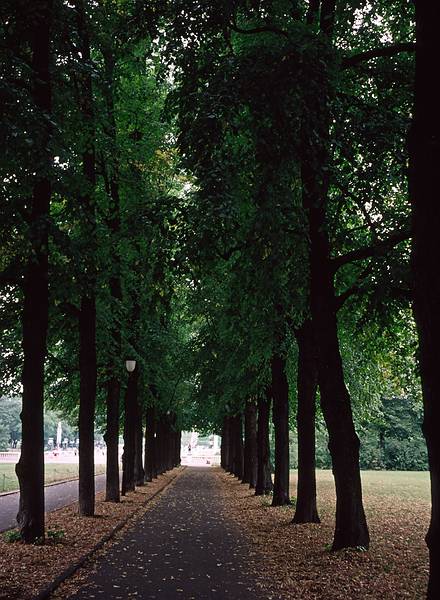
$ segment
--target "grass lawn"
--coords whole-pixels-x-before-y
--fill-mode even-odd
[[[430,485],[428,472],[406,471],[361,471],[362,476],[363,492],[366,497],[372,495],[377,496],[396,497],[407,500],[413,500],[430,501]],[[318,497],[320,491],[329,492],[334,489],[334,482],[331,470],[317,470],[317,475]],[[291,474],[291,496],[295,497],[296,493],[297,471],[292,469]]]
[[[45,465],[45,483],[50,483],[78,477],[78,464],[51,463]],[[11,463],[0,463],[0,493],[4,492],[17,490],[19,488],[17,478],[15,472],[15,464]],[[105,465],[95,465],[95,473],[100,474],[105,472]]]
[[[259,497],[228,474],[222,475],[227,488],[225,513],[250,534],[256,549],[265,557],[262,579],[262,585],[270,588],[273,581],[277,588],[270,597],[281,597],[285,600],[420,600],[425,597],[428,575],[428,552],[424,538],[428,529],[430,514],[429,474],[425,472],[373,471],[362,471],[364,506],[371,539],[369,551],[354,550],[330,551],[335,525],[335,494],[333,477],[331,470],[318,470],[317,475],[317,503],[321,524],[292,524],[295,506],[270,508],[270,498]],[[297,472],[291,471],[291,497],[296,498]]]

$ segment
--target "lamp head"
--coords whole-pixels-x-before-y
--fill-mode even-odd
[[[136,365],[136,361],[134,360],[126,360],[126,368],[129,373],[133,372],[135,369]]]

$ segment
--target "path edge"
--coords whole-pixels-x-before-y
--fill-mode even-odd
[[[95,545],[92,549],[87,552],[76,561],[68,567],[59,575],[54,579],[42,590],[30,598],[30,600],[47,600],[53,592],[66,580],[82,567],[87,560],[92,557],[93,554],[99,550],[109,541],[136,515],[152,500],[167,488],[187,467],[181,466],[178,472],[138,508],[134,513],[127,517],[117,525],[99,541]]]

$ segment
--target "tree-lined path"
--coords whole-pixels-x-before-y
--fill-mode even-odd
[[[150,510],[114,544],[98,563],[96,573],[91,575],[86,585],[69,599],[76,600],[93,597],[110,599],[135,597],[146,599],[198,599],[226,598],[243,600],[265,598],[265,594],[258,590],[249,568],[249,559],[244,536],[223,514],[214,472],[210,469],[189,467],[160,498],[156,505]]]
[[[0,4],[0,148],[0,403],[0,450],[20,454],[15,470],[20,488],[17,529],[0,538],[0,591],[10,600],[35,598],[36,582],[49,582],[102,538],[162,485],[160,478],[180,466],[181,449],[195,450],[185,432],[221,436],[220,467],[250,488],[231,486],[228,522],[237,504],[250,515],[237,487],[262,511],[252,538],[270,558],[264,562],[265,578],[278,582],[287,573],[284,597],[366,599],[406,597],[440,598],[440,453],[436,442],[440,423],[440,326],[439,229],[440,95],[431,83],[437,67],[440,2],[394,0],[339,2],[332,0],[37,0],[4,0]],[[148,593],[176,598],[187,593],[188,572],[205,585],[194,597],[244,594],[233,576],[235,533],[219,521],[214,482],[208,472],[189,471],[167,496],[172,509],[161,500],[145,530],[127,537],[125,549],[98,573],[105,597],[128,597],[146,582]],[[45,515],[45,452],[55,441],[47,426],[48,408],[71,427],[78,450],[78,504]],[[361,476],[364,469],[429,469],[431,487],[430,522],[424,506],[408,506],[409,520],[397,497],[386,511],[384,503],[372,504]],[[273,566],[287,552],[277,528],[271,539],[272,516],[283,514],[294,550],[282,568]],[[106,443],[105,495],[95,498],[95,449]],[[309,529],[317,535],[310,550],[320,568],[314,569],[298,533]],[[331,490],[320,488],[316,468],[332,469]],[[337,567],[340,556],[362,555],[353,571]],[[137,573],[147,547],[152,561],[145,579]],[[405,548],[384,543],[389,529],[406,541]],[[379,587],[375,593],[367,560],[376,561]],[[304,564],[305,593],[296,595],[300,564]],[[117,570],[132,554],[133,574]],[[335,592],[323,588],[322,564]],[[388,434],[404,425],[395,444]],[[119,474],[119,446],[123,445],[122,478]],[[231,593],[225,591],[225,578],[231,577]],[[397,590],[406,580],[413,589]],[[291,468],[298,470],[291,489]],[[12,416],[18,403],[21,418]]]

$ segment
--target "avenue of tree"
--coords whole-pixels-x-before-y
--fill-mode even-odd
[[[440,211],[436,196],[436,166],[440,149],[438,95],[433,86],[439,5],[418,0],[233,0],[98,0],[6,0],[1,7],[1,158],[0,299],[2,394],[22,394],[22,453],[16,469],[20,485],[19,527],[25,543],[44,537],[44,404],[77,420],[79,433],[79,512],[86,517],[94,514],[94,430],[102,429],[107,448],[106,500],[112,502],[180,462],[180,430],[194,428],[222,435],[221,465],[260,494],[272,494],[272,506],[289,504],[289,434],[294,429],[298,440],[298,488],[293,523],[319,522],[315,474],[316,427],[326,429],[337,498],[333,550],[349,547],[368,549],[370,538],[363,504],[357,431],[369,420],[379,421],[395,397],[414,415],[422,403],[432,494],[431,524],[426,538],[430,556],[429,599],[440,597],[440,458],[435,438],[440,421],[440,370],[437,365],[437,342],[440,336],[440,285],[436,276]],[[118,434],[124,437],[123,474],[119,479]],[[134,372],[126,373],[125,360],[137,360]],[[273,466],[269,440],[274,430]]]

